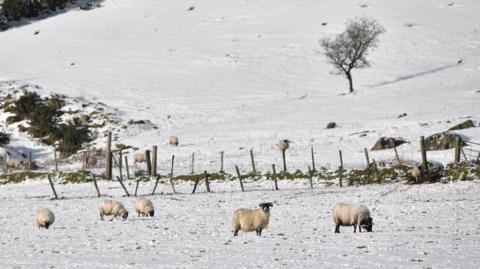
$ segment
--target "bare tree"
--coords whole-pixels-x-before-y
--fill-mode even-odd
[[[352,70],[364,68],[370,66],[369,62],[366,58],[369,50],[377,47],[379,35],[385,32],[385,30],[375,19],[369,19],[365,17],[360,17],[348,22],[345,32],[338,35],[333,39],[325,38],[321,40],[321,45],[327,58],[335,67],[335,74],[341,74],[345,75],[349,82],[349,92],[353,92]]]

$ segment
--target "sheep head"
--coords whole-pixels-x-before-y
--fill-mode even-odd
[[[270,207],[273,207],[273,204],[270,202],[266,202],[268,203],[260,203],[259,206],[263,211],[265,213],[269,213],[270,211]]]
[[[360,227],[364,228],[367,232],[372,232],[373,223],[373,219],[370,217],[367,218],[362,220],[360,226]]]
[[[126,220],[127,219],[129,214],[128,211],[125,211],[122,216],[123,220]]]

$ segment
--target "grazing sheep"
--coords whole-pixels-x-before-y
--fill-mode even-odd
[[[284,140],[280,140],[278,144],[278,148],[282,151],[284,151],[288,149],[289,147],[290,141],[287,139],[282,139]]]
[[[135,208],[137,213],[139,217],[141,216],[145,216],[145,217],[149,216],[153,217],[154,215],[154,208],[152,203],[150,200],[143,197],[141,197],[137,199],[135,203]]]
[[[135,154],[134,157],[134,164],[140,162],[138,163],[146,162],[146,157],[145,153],[141,153],[139,154]]]
[[[6,166],[10,168],[15,168],[19,169],[24,167],[24,162],[20,160],[9,158],[7,158],[6,162]]]
[[[359,231],[360,233],[362,227],[368,231],[366,232],[371,232],[373,224],[369,209],[365,206],[360,204],[353,204],[349,203],[337,202],[333,209],[333,217],[336,225],[335,229],[335,233],[340,233],[340,226],[354,226],[354,234],[358,225]]]
[[[39,228],[43,228],[47,229],[54,223],[55,219],[55,217],[52,211],[47,208],[42,208],[38,210],[35,217],[37,227]]]
[[[269,222],[270,212],[270,207],[274,207],[272,203],[260,203],[259,206],[260,208],[254,210],[241,208],[236,210],[233,215],[232,221],[232,225],[234,230],[234,236],[237,236],[239,230],[246,231],[254,231],[255,229],[257,235],[261,237],[262,229],[268,226]]]
[[[177,136],[170,136],[169,140],[169,144],[174,146],[178,146],[179,142],[179,140]]]
[[[104,216],[114,215],[110,221],[114,219],[116,219],[121,216],[125,221],[128,217],[128,212],[125,208],[121,202],[120,202],[107,199],[105,200],[104,200],[100,203],[99,208],[101,220],[104,220]]]

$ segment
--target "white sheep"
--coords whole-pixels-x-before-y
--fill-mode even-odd
[[[169,140],[169,144],[174,146],[178,146],[179,142],[179,140],[177,136],[170,136]]]
[[[153,217],[154,215],[154,208],[152,203],[150,200],[143,197],[141,197],[137,199],[135,203],[135,208],[137,213],[139,217],[141,216],[145,216],[145,217],[149,216]]]
[[[416,180],[422,176],[422,172],[421,170],[418,166],[414,166],[412,170],[410,171],[412,178],[413,176]]]
[[[289,147],[290,141],[287,139],[282,139],[284,140],[280,140],[278,144],[278,148],[282,151],[286,151]]]
[[[104,220],[104,216],[108,216],[111,215],[113,216],[111,220],[116,219],[121,216],[125,221],[128,217],[128,212],[125,208],[121,202],[120,202],[107,199],[101,202],[99,206],[99,209],[101,220]]]
[[[267,227],[269,223],[270,211],[270,207],[274,207],[272,203],[260,203],[259,206],[260,208],[252,210],[253,209],[243,209],[245,208],[238,209],[234,212],[232,220],[232,224],[234,231],[234,236],[237,236],[239,230],[246,231],[254,231],[255,229],[257,235],[261,237],[262,229]]]
[[[134,164],[139,163],[146,162],[146,154],[144,153],[138,153],[140,154],[135,154],[134,157]]]
[[[38,210],[35,217],[37,227],[39,228],[43,228],[47,229],[54,223],[55,219],[55,217],[52,211],[47,208],[42,208]]]
[[[367,232],[371,232],[373,224],[369,209],[365,206],[360,204],[354,203],[355,204],[349,203],[337,202],[333,209],[333,218],[336,225],[335,229],[335,233],[340,233],[340,226],[354,226],[354,232],[356,232],[357,225],[360,233],[362,228],[366,229]]]

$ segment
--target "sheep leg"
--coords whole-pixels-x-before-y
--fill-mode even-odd
[[[256,230],[256,234],[259,236],[261,236],[262,230],[261,228]]]
[[[359,224],[358,226],[360,234],[362,232],[361,227]]]
[[[352,225],[354,226],[354,233],[356,233],[357,224],[356,226],[356,224]]]
[[[100,213],[100,217],[103,222],[104,219],[104,215]]]
[[[240,230],[236,229],[235,228],[234,235],[234,236],[238,236],[238,231]]]
[[[337,224],[335,229],[335,233],[340,233],[340,224]]]

